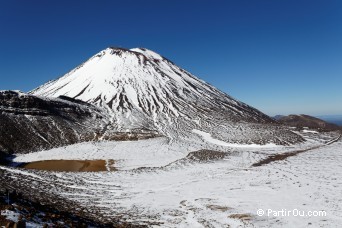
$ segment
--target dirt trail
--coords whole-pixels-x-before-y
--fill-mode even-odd
[[[278,154],[271,155],[264,159],[258,162],[253,164],[252,167],[257,167],[269,164],[269,163],[277,161],[284,160],[289,157],[298,155],[298,154],[302,153],[316,149],[329,145],[336,142],[340,140],[342,135],[342,131],[339,136],[336,138],[328,142],[323,145],[317,146],[310,148],[302,150],[297,150],[295,151]]]

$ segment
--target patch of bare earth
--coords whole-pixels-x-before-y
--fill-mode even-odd
[[[227,155],[225,154],[227,153],[218,151],[210,150],[198,150],[200,151],[191,152],[185,157],[191,160],[203,162],[214,160],[218,160],[222,159]]]
[[[228,216],[229,218],[236,219],[243,221],[247,221],[251,220],[253,216],[250,214],[232,214]]]
[[[214,205],[207,205],[207,208],[212,209],[210,210],[216,211],[225,212],[232,209],[232,208],[226,206]]]

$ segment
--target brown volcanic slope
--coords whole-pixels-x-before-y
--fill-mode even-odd
[[[282,124],[294,127],[299,127],[299,128],[303,127],[307,127],[312,129],[316,129],[324,131],[330,131],[342,129],[340,127],[334,124],[329,123],[318,118],[307,115],[302,114],[300,115],[291,115],[280,117],[277,122],[283,123]]]
[[[45,149],[71,144],[78,142],[93,140],[96,134],[101,132],[106,123],[106,116],[96,107],[81,101],[64,97],[51,99],[43,98],[26,94],[16,91],[0,91],[0,160],[7,154],[26,152]]]

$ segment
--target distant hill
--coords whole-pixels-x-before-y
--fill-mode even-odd
[[[283,115],[277,115],[273,117],[273,119],[278,120],[282,118],[283,117],[285,116]]]
[[[338,130],[342,128],[335,124],[329,123],[323,120],[312,116],[302,114],[300,115],[291,115],[279,117],[279,115],[278,114],[277,121],[285,125],[296,127],[300,128],[307,127],[311,129],[315,129],[325,131],[327,131]]]
[[[342,115],[323,115],[321,116],[317,116],[317,118],[319,118],[327,122],[332,123],[337,125],[342,126]]]

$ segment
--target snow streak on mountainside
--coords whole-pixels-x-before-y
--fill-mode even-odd
[[[227,142],[242,143],[263,143],[273,142],[279,144],[298,142],[301,138],[276,124],[274,120],[257,110],[232,98],[177,66],[167,59],[152,51],[142,48],[129,49],[117,48],[107,48],[92,57],[87,61],[57,80],[51,81],[32,91],[31,94],[50,97],[57,97],[62,95],[88,102],[104,108],[111,114],[112,126],[120,131],[128,131],[140,129],[154,130],[173,139],[179,137],[201,137],[192,132],[194,128],[210,134],[214,137]]]

